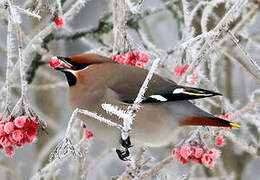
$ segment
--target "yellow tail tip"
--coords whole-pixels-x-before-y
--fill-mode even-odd
[[[240,127],[240,125],[236,123],[232,123],[234,122],[230,123],[231,127],[235,129],[239,129]]]

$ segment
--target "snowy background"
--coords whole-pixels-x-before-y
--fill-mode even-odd
[[[226,144],[220,148],[214,146],[214,135],[205,139],[208,148],[218,148],[221,152],[221,156],[216,162],[215,166],[211,169],[192,163],[183,165],[175,159],[159,171],[148,177],[148,179],[241,179],[254,180],[259,179],[260,131],[260,57],[259,52],[260,44],[260,18],[258,1],[232,0],[195,1],[183,0],[152,0],[136,1],[127,0],[126,8],[127,12],[127,19],[133,19],[138,28],[134,28],[128,23],[126,30],[127,37],[133,42],[127,45],[133,50],[145,52],[151,57],[145,68],[150,69],[154,59],[161,58],[161,63],[156,72],[161,75],[183,84],[187,83],[186,78],[175,76],[174,69],[177,65],[191,64],[198,61],[191,68],[191,73],[195,73],[197,78],[194,86],[217,91],[222,93],[225,97],[199,100],[194,101],[198,106],[214,114],[231,112],[235,114],[233,120],[242,125],[239,130],[233,130],[228,134],[222,133]],[[50,154],[65,135],[66,128],[72,113],[67,96],[67,85],[64,75],[54,70],[47,65],[51,56],[68,56],[85,52],[91,51],[108,56],[113,54],[115,30],[111,29],[106,33],[99,29],[96,34],[90,29],[98,27],[101,18],[107,13],[115,13],[113,9],[113,2],[108,0],[92,0],[84,4],[84,0],[67,0],[37,1],[33,0],[13,1],[0,0],[0,102],[1,112],[5,109],[7,51],[13,52],[11,62],[18,62],[17,39],[14,32],[14,50],[10,50],[7,44],[8,14],[11,2],[15,10],[17,6],[23,9],[27,9],[39,15],[41,20],[18,9],[16,13],[21,16],[19,26],[23,33],[23,42],[24,49],[28,46],[31,51],[25,59],[26,65],[31,66],[31,61],[45,62],[36,69],[31,83],[27,84],[28,91],[26,96],[30,105],[40,118],[46,122],[48,135],[40,133],[34,143],[25,145],[21,148],[17,148],[13,158],[5,157],[3,150],[0,155],[0,179],[31,179],[34,175],[36,179],[42,175],[46,179],[80,179],[83,173],[85,179],[122,179],[128,163],[119,160],[114,149],[106,149],[106,144],[95,137],[85,142],[81,150],[86,153],[86,159],[77,159],[72,156],[65,158],[54,165],[48,166]],[[140,173],[146,172],[164,159],[171,155],[171,150],[195,128],[182,128],[180,133],[177,133],[170,146],[158,148],[147,148],[142,157],[142,161],[149,161],[140,167]],[[20,82],[19,73],[15,73],[15,80],[9,86],[11,107],[12,109],[20,97]],[[81,138],[83,133],[80,122],[75,122],[73,130],[73,143],[77,144]],[[49,32],[32,42],[33,45],[29,46],[29,42],[48,26],[51,27]],[[210,42],[200,62],[198,59],[201,48],[206,41]],[[52,21],[58,16],[63,18],[64,24],[60,29]],[[75,3],[81,3],[85,6],[79,6],[77,13],[65,14],[74,8]],[[71,34],[87,31],[83,37],[75,36],[76,41],[71,39]],[[104,21],[113,25],[113,14]],[[50,33],[54,36],[53,40],[45,42]],[[133,157],[139,149],[131,148],[131,153]],[[211,135],[222,130],[211,129],[209,134]],[[194,8],[198,8],[194,16],[190,14]],[[183,42],[188,42],[187,48],[183,48]],[[214,28],[222,22],[220,30]],[[202,34],[202,38],[190,40]],[[208,129],[204,128],[203,133],[207,133]],[[224,19],[228,13],[232,15]],[[121,3],[123,0],[113,0]],[[140,177],[137,172],[136,180]],[[132,179],[127,175],[125,179]],[[184,10],[186,5],[189,10]],[[240,40],[236,45],[235,40]],[[122,53],[119,47],[118,53]],[[252,63],[251,58],[256,64]],[[102,39],[101,43],[98,38]],[[33,73],[29,72],[29,76]]]

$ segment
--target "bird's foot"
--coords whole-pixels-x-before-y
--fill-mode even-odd
[[[130,152],[129,152],[128,148],[125,148],[125,150],[122,150],[116,149],[117,154],[120,159],[124,161],[131,160],[127,158],[130,156]]]
[[[124,141],[121,136],[120,141],[120,143],[123,147],[127,149],[131,147],[132,147],[129,135]]]

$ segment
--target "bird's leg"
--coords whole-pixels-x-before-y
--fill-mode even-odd
[[[123,147],[127,149],[131,147],[132,147],[130,139],[130,136],[129,136],[124,140],[121,136],[120,141],[120,143]]]
[[[126,158],[130,156],[130,153],[128,149],[129,148],[125,148],[125,150],[116,149],[116,151],[118,155],[118,156],[121,160],[126,161],[130,159]]]

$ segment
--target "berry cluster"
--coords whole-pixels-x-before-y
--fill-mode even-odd
[[[184,144],[179,148],[175,148],[172,150],[172,154],[174,158],[179,159],[182,164],[184,164],[188,163],[189,160],[195,163],[199,164],[203,164],[205,167],[210,168],[214,165],[214,162],[217,157],[218,159],[219,153],[219,151],[215,149],[208,149],[204,147],[191,146],[190,144]]]
[[[15,118],[13,117],[9,118],[6,122],[3,118],[0,122],[0,150],[5,149],[5,155],[9,157],[14,155],[15,151],[14,146],[22,147],[25,143],[32,143],[36,139],[37,133],[36,127],[37,125],[36,121],[27,117],[28,116],[19,116]]]
[[[186,72],[189,67],[189,64],[185,64],[182,68],[182,66],[176,66],[174,70],[174,74],[177,76],[180,76]]]
[[[134,51],[130,52],[129,52],[123,55],[111,55],[109,58],[113,60],[119,62],[117,63],[124,64],[134,66],[141,67],[139,68],[144,68],[144,64],[148,62],[149,58],[149,57],[146,53]]]
[[[55,18],[54,21],[57,27],[62,27],[64,25],[63,20],[62,18],[58,16],[58,17]]]
[[[186,73],[187,69],[189,68],[189,64],[185,64],[184,66],[176,66],[174,70],[174,74],[177,76],[181,76],[182,74]],[[188,75],[186,80],[189,86],[190,85],[194,85],[196,83],[197,77],[194,73],[190,75]]]

